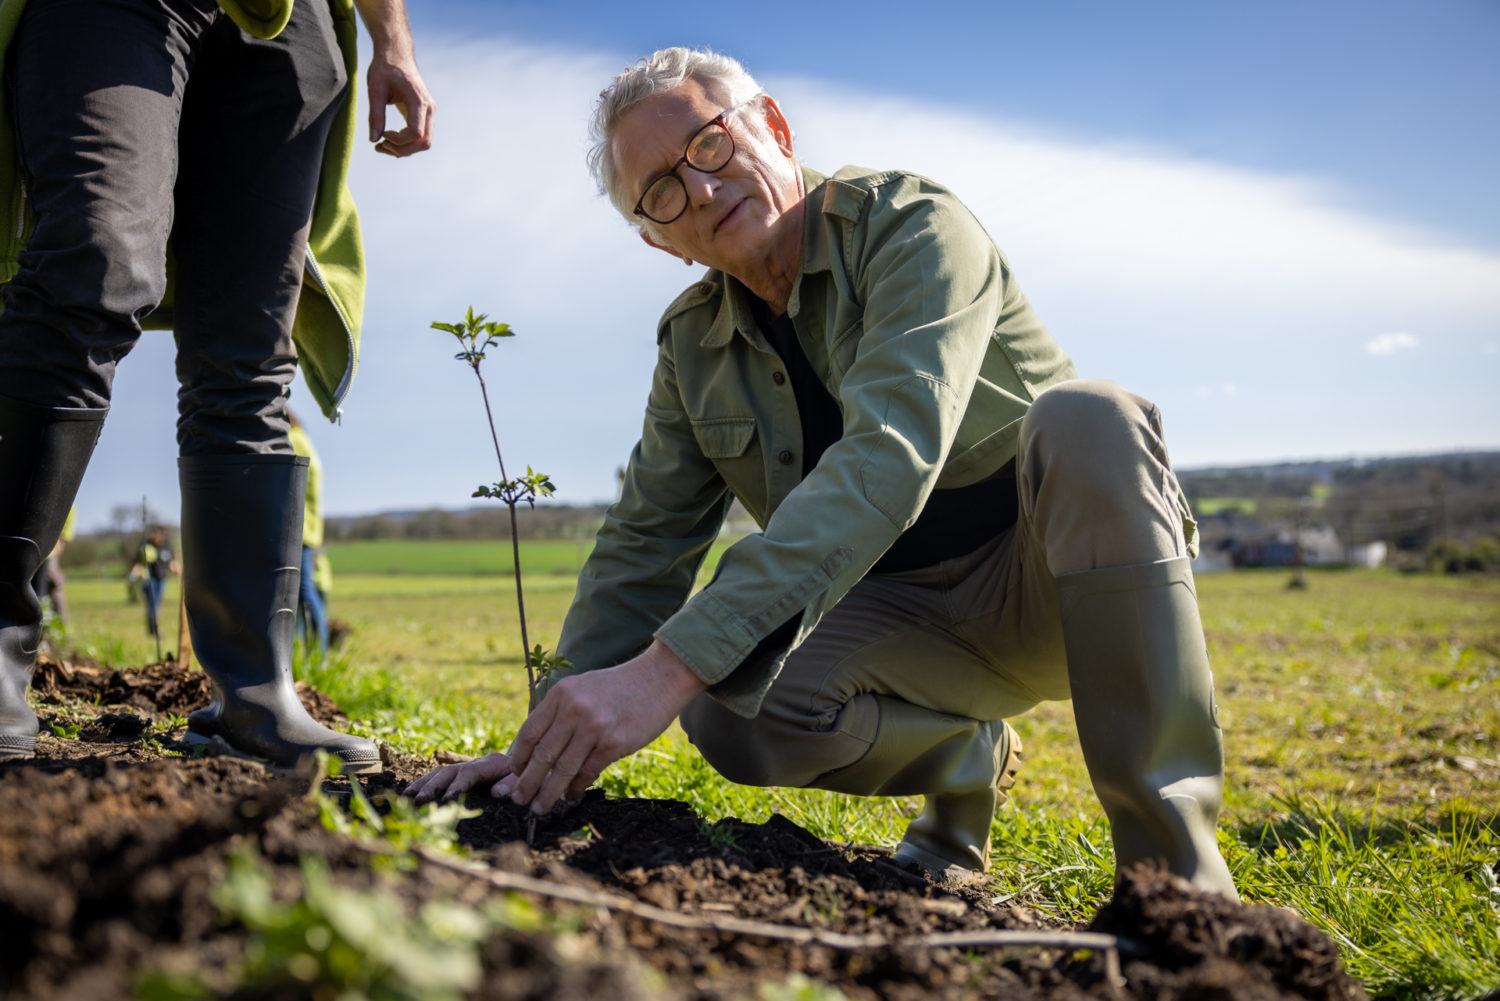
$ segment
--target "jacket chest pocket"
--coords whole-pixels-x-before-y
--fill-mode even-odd
[[[716,418],[692,418],[691,423],[692,431],[703,455],[711,460],[728,487],[754,517],[764,510],[766,492],[761,449],[757,443],[757,423],[755,417],[720,417]]]

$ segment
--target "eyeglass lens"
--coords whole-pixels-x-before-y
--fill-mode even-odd
[[[701,172],[708,173],[715,172],[725,167],[734,154],[733,139],[721,120],[715,120],[698,132],[687,144],[682,162]],[[671,223],[686,210],[688,198],[685,186],[675,168],[654,181],[641,199],[641,209],[647,217],[661,224]]]

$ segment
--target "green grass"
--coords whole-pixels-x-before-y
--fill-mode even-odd
[[[1500,984],[1500,894],[1495,879],[1500,853],[1500,580],[1354,571],[1309,573],[1307,590],[1287,590],[1287,571],[1242,571],[1199,577],[1200,599],[1225,727],[1229,778],[1219,840],[1246,900],[1292,908],[1335,938],[1349,967],[1375,998],[1472,999]],[[354,628],[345,647],[311,671],[315,682],[361,721],[360,730],[415,752],[443,747],[471,754],[505,746],[522,718],[526,696],[507,544],[357,543],[332,549],[336,580],[329,610]],[[1109,892],[1113,862],[1108,832],[1082,764],[1068,704],[1044,704],[1014,722],[1029,750],[1021,781],[995,823],[995,894],[1070,919],[1086,919]],[[600,783],[613,795],[668,797],[688,802],[710,821],[731,815],[756,822],[778,811],[823,837],[854,843],[891,843],[921,804],[916,798],[858,798],[816,791],[740,788],[714,774],[675,727],[651,746],[608,770]],[[75,624],[71,641],[116,663],[138,663],[154,655],[137,605],[125,605],[123,582],[79,581],[70,588]],[[574,542],[522,545],[532,641],[553,647],[573,589],[572,568],[582,556]],[[176,590],[168,592],[169,649],[176,646]]]
[[[1231,497],[1212,497],[1195,500],[1193,506],[1196,516],[1205,517],[1221,514],[1227,511],[1248,515],[1254,514],[1257,508],[1257,501],[1251,498]]]
[[[328,551],[340,574],[370,574],[509,575],[512,571],[512,547],[509,541],[421,540],[373,540],[335,544]],[[591,546],[592,539],[572,540],[523,540],[521,548],[523,574],[557,574],[575,576]]]

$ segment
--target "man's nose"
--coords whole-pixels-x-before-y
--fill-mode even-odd
[[[698,206],[711,204],[717,191],[723,184],[716,174],[701,172],[689,166],[684,172],[686,176],[682,178],[691,203]]]

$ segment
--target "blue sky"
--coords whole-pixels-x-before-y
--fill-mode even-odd
[[[738,57],[787,111],[804,162],[826,172],[847,163],[918,170],[951,186],[1001,245],[1043,318],[1086,375],[1116,379],[1161,404],[1174,457],[1181,467],[1500,447],[1500,59],[1500,4],[1432,2],[817,4],[689,5],[421,0],[411,5],[420,63],[439,104],[437,147],[406,162],[359,153],[351,180],[363,213],[372,274],[361,369],[338,427],[317,419],[300,384],[293,391],[325,461],[329,513],[469,504],[473,485],[497,478],[476,384],[429,321],[456,318],[471,303],[519,331],[486,363],[491,392],[504,400],[500,436],[509,461],[551,473],[563,502],[606,500],[640,425],[657,313],[696,273],[645,247],[594,191],[582,163],[592,98],[625,63],[666,44],[706,45]],[[118,372],[115,407],[79,499],[82,528],[106,525],[112,506],[141,502],[176,521],[171,338],[150,333]]]

